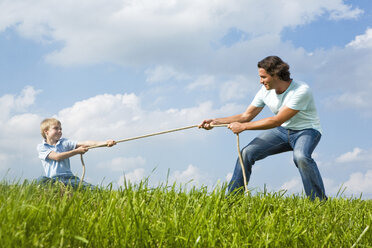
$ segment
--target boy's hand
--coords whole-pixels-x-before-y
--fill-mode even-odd
[[[79,154],[83,154],[87,152],[89,150],[88,147],[84,146],[79,146],[81,147],[76,148],[76,152]]]
[[[111,147],[117,144],[117,142],[113,140],[107,140],[106,143],[108,147]]]

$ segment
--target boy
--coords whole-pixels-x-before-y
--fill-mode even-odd
[[[80,142],[72,141],[65,138],[61,138],[62,132],[61,122],[54,118],[49,118],[42,121],[40,127],[41,134],[44,139],[42,144],[37,145],[37,150],[46,174],[38,179],[38,183],[54,182],[57,180],[66,185],[70,185],[75,188],[79,185],[80,181],[79,177],[73,175],[70,168],[70,162],[69,158],[78,154],[83,154],[88,151],[88,146],[102,145],[106,144],[109,148],[117,143],[113,140],[109,140],[105,142],[90,141]],[[94,186],[84,181],[83,180],[82,185],[84,188],[88,187],[92,188]]]

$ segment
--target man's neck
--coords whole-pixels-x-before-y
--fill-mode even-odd
[[[287,81],[279,80],[277,84],[277,88],[275,89],[276,93],[277,94],[281,94],[285,92],[288,88],[290,85],[292,81],[293,80]]]

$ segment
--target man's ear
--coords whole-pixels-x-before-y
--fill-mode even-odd
[[[280,79],[276,74],[271,77],[275,80],[280,80]]]

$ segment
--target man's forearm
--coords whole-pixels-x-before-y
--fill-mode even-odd
[[[215,118],[214,121],[215,122],[219,124],[229,124],[233,122],[238,122],[242,123],[250,121],[251,119],[244,116],[242,115],[244,114],[238,114],[233,116],[221,118]]]
[[[244,130],[264,130],[274,128],[279,126],[283,123],[277,121],[276,119],[272,117],[268,117],[263,119],[251,122],[248,122],[243,124]]]

